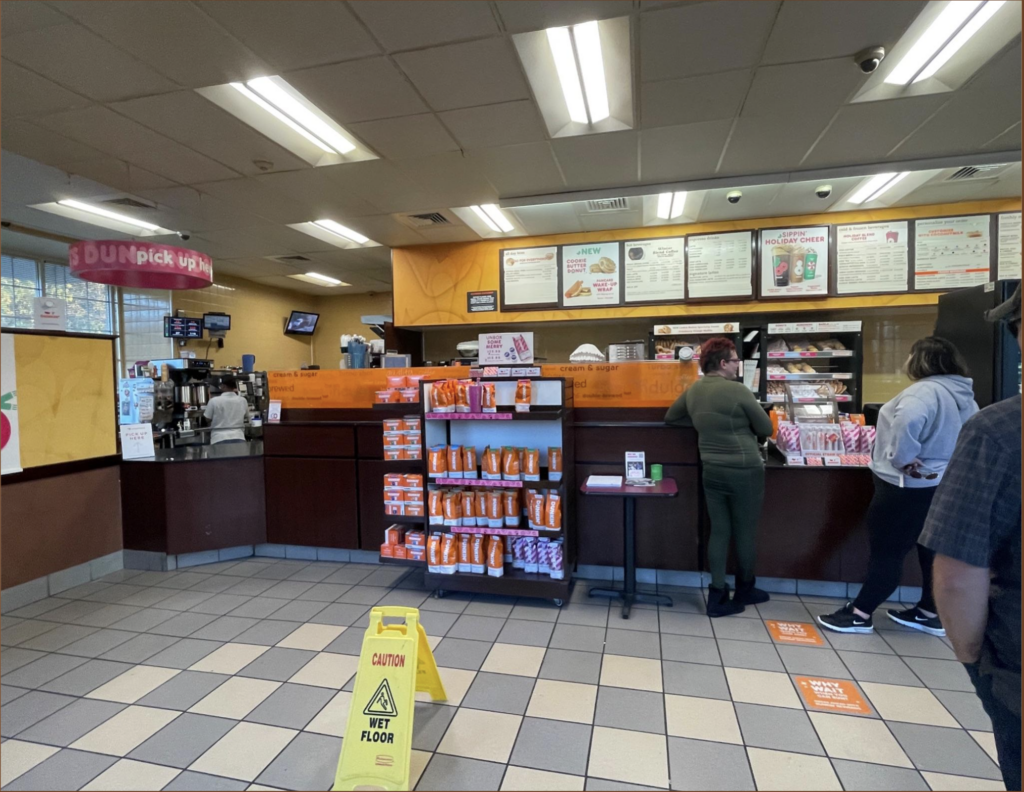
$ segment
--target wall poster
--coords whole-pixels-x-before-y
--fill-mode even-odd
[[[836,284],[836,295],[868,294],[882,292],[906,292],[909,288],[909,224],[905,221],[896,221],[837,226]]]
[[[998,238],[997,279],[1021,279],[1022,275],[1022,212],[998,214]]]
[[[920,290],[949,289],[973,286],[988,282],[990,273],[990,215],[976,215],[959,217],[924,219],[915,221],[915,288]]]
[[[761,231],[760,297],[765,298],[787,298],[813,296],[827,296],[829,277],[829,226],[814,227],[767,229]]]
[[[685,298],[685,237],[626,242],[623,265],[625,270],[625,302],[683,302]]]
[[[0,411],[0,464],[0,474],[14,473],[22,470],[20,454],[20,440],[17,399],[17,392],[14,335],[5,333],[0,336]]]
[[[619,259],[619,243],[588,243],[562,246],[562,285],[563,291],[561,303],[563,308],[574,308],[600,306],[613,306],[621,304],[621,263]]]
[[[689,299],[699,299],[753,296],[753,258],[752,231],[742,231],[733,233],[693,235],[688,238],[686,277]]]
[[[557,246],[501,250],[502,306],[509,308],[519,306],[556,306],[558,302],[558,264]]]

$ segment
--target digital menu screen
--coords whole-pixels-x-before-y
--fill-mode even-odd
[[[203,338],[203,324],[202,319],[198,318],[182,317],[164,317],[164,338],[189,339],[199,339]]]

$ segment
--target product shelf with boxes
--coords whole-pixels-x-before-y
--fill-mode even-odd
[[[862,323],[858,321],[839,321],[835,322],[800,322],[768,324],[761,334],[764,343],[760,345],[758,360],[763,372],[760,378],[760,399],[769,403],[813,403],[819,399],[832,401],[842,406],[842,411],[854,413],[861,411],[863,395],[863,368]],[[791,384],[801,385],[799,390],[789,388]]]
[[[547,598],[560,605],[568,599],[576,553],[576,538],[573,514],[575,498],[572,427],[572,380],[538,377],[518,380],[484,378],[469,380],[439,380],[422,382],[424,472],[427,498],[428,566],[424,579],[439,597],[450,591]]]

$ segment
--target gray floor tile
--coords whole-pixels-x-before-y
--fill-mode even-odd
[[[247,782],[241,781],[189,771],[183,771],[163,788],[164,792],[230,792],[236,790],[245,790],[249,787]]]
[[[325,609],[329,603],[313,600],[293,600],[287,602],[272,614],[270,618],[278,621],[301,622],[308,622]]]
[[[97,628],[87,627],[71,624],[61,624],[54,629],[26,641],[21,644],[19,648],[32,649],[47,652],[55,652],[70,644],[96,632]]]
[[[193,612],[220,615],[225,615],[248,602],[251,597],[234,594],[218,593],[202,602],[191,609]]]
[[[179,611],[188,611],[192,608],[212,598],[214,595],[208,592],[188,591],[178,591],[168,598],[161,600],[159,604],[161,608]]]
[[[766,619],[797,622],[808,623],[813,622],[813,617],[806,607],[800,601],[783,601],[775,599],[773,594],[773,599],[768,602],[755,606],[754,609],[762,619]]]
[[[552,622],[521,620],[509,618],[498,637],[498,642],[534,646],[547,646],[554,626]]]
[[[217,718],[189,713],[183,713],[128,754],[128,758],[184,769],[194,762],[207,750],[236,725],[235,721],[223,718]]]
[[[5,647],[14,646],[58,627],[58,623],[32,619],[34,620],[25,620],[10,626],[4,623],[0,643]],[[4,616],[5,620],[9,617]]]
[[[190,588],[204,581],[209,577],[209,573],[202,573],[190,570],[188,571],[179,571],[170,579],[157,585],[167,588],[182,590]]]
[[[662,609],[659,615],[660,631],[664,634],[671,634],[686,635],[713,638],[714,634],[711,625],[711,619],[704,615],[689,613],[676,613]]]
[[[212,622],[191,634],[193,638],[227,642],[231,641],[244,631],[258,624],[259,620],[233,616],[222,616],[217,618]]]
[[[257,596],[261,595],[268,589],[275,585],[274,581],[258,578],[246,578],[239,580],[236,577],[237,582],[225,590],[224,593],[246,596]]]
[[[0,654],[0,675],[4,676],[6,682],[6,675],[37,660],[47,656],[42,652],[17,648],[4,648]]]
[[[69,749],[63,749],[4,787],[5,790],[78,790],[116,762],[119,758]]]
[[[590,684],[597,684],[600,677],[601,655],[593,653],[554,649],[547,649],[538,677],[543,679]]]
[[[535,679],[527,677],[482,672],[477,674],[471,686],[462,701],[461,706],[481,710],[519,715],[525,714],[533,690]]]
[[[588,725],[527,717],[523,721],[510,760],[510,764],[541,770],[581,775],[586,773],[592,728]],[[421,783],[420,788],[427,789]]]
[[[609,609],[607,604],[599,605],[592,605],[577,603],[570,603],[562,607],[558,617],[558,625],[571,624],[603,628],[607,627],[609,619]]]
[[[369,575],[374,570],[370,567],[357,565],[349,565],[334,572],[322,581],[328,583],[336,583],[352,585],[357,584]]]
[[[771,639],[763,622],[759,619],[747,619],[726,617],[712,620],[712,627],[717,639],[752,641],[766,643],[770,643]]]
[[[974,692],[966,692],[942,690],[933,690],[933,693],[965,729],[983,731],[992,731],[993,727],[990,719],[977,696]]]
[[[185,612],[172,617],[146,630],[146,631],[154,634],[181,637],[186,637],[216,620],[216,616],[205,614],[189,613]]]
[[[901,632],[889,631],[881,634],[884,641],[899,655],[906,657],[916,657],[952,660],[956,659],[953,650],[938,637],[918,632]]]
[[[903,660],[895,655],[884,655],[859,652],[839,651],[839,655],[856,680],[862,681],[921,687],[922,684]]]
[[[824,677],[838,679],[851,679],[851,675],[837,653],[830,649],[795,646],[788,646],[779,644],[774,647],[780,656],[787,672],[795,674]]]
[[[340,597],[349,590],[350,586],[344,584],[322,583],[317,583],[300,596],[300,600],[307,600],[328,603],[336,601]]]
[[[161,685],[138,701],[139,705],[183,711],[187,710],[227,680],[229,675],[185,670]]]
[[[136,632],[145,632],[175,617],[179,612],[155,608],[146,608],[112,625],[112,629]]]
[[[4,683],[30,689],[36,689],[87,662],[85,658],[55,654],[44,655],[13,671],[4,674],[3,679]],[[18,650],[4,650],[4,659],[9,652]]]
[[[222,646],[223,642],[203,640],[196,638],[184,638],[167,648],[157,653],[143,662],[147,665],[160,666],[169,668],[186,669]]]
[[[301,730],[312,720],[328,701],[337,694],[333,689],[286,683],[281,686],[243,719],[247,721],[286,728]]]
[[[445,634],[449,637],[491,642],[495,641],[505,623],[504,619],[462,614]]]
[[[445,636],[460,616],[455,613],[448,613],[444,612],[420,610],[420,622],[429,637],[440,637]]]
[[[929,687],[935,689],[969,692],[973,692],[974,688],[963,666],[957,661],[924,658],[904,657],[904,661],[921,680]]]
[[[0,736],[13,737],[22,731],[30,727],[75,701],[73,697],[36,691],[31,692],[0,708]]]
[[[362,631],[352,629],[347,630],[327,646],[322,651],[333,653],[353,655],[360,656],[364,635]]]
[[[849,634],[832,632],[816,622],[819,631],[836,651],[845,651],[893,655],[893,650],[883,639],[879,634]]]
[[[100,578],[101,581],[109,583],[118,583],[132,579],[138,576],[141,572],[140,570],[122,569],[113,572]]]
[[[78,619],[75,623],[86,626],[99,627],[107,627],[142,610],[142,608],[119,604],[107,604],[101,608]]]
[[[668,661],[662,661],[664,693],[668,694],[692,696],[725,700],[731,699],[724,671],[722,666]]]
[[[472,595],[459,593],[448,593],[443,598],[439,598],[435,595],[430,597],[420,606],[421,610],[458,614],[463,612],[471,600]]]
[[[599,687],[594,725],[660,734],[666,734],[664,699],[660,693],[602,686]]]
[[[417,790],[427,790],[431,792],[481,792],[499,789],[505,770],[505,765],[483,761],[439,754],[435,754],[431,759],[417,786]]]
[[[19,734],[19,739],[51,745],[66,747],[124,709],[126,705],[112,702],[78,699],[55,713],[47,717]]]
[[[489,599],[479,599],[475,598],[467,606],[463,612],[468,615],[485,616],[495,618],[507,618],[510,614],[515,604],[515,598]],[[562,612],[563,614],[569,610],[565,607]]]
[[[335,603],[329,605],[309,620],[313,623],[326,624],[337,626],[351,626],[360,620],[368,611],[368,607],[360,604],[353,604]]]
[[[269,646],[275,645],[296,629],[296,623],[288,621],[263,620],[236,636],[233,642]]]
[[[744,743],[748,746],[791,752],[824,756],[825,752],[805,711],[742,703],[735,703],[735,708]]]
[[[190,590],[214,593],[222,593],[237,584],[237,579],[226,575],[205,575],[204,580],[192,586]]]
[[[785,670],[774,645],[748,641],[730,640],[721,639],[717,642],[723,666],[769,671],[781,671]]]
[[[69,600],[59,597],[49,597],[12,611],[7,615],[19,618],[33,619],[45,613],[53,610],[69,603]]]
[[[967,732],[963,730],[894,722],[887,722],[889,728],[917,769],[945,773],[998,780],[1002,777],[998,768]]]
[[[312,587],[313,583],[289,580],[282,580],[265,591],[261,596],[288,599],[294,599]]]
[[[352,585],[346,592],[339,596],[337,601],[343,603],[350,604],[375,605],[384,595],[388,593],[389,589],[385,587],[362,585]]]
[[[668,737],[669,770],[673,790],[755,790],[745,750],[742,746],[673,737]]]
[[[140,663],[157,653],[171,646],[179,640],[175,637],[150,634],[136,634],[131,639],[100,656],[101,659],[105,659],[131,663]]]
[[[559,615],[559,609],[552,603],[547,603],[531,598],[527,599],[523,598],[514,607],[508,618],[533,621],[555,622]]]
[[[558,622],[552,634],[549,646],[553,648],[602,653],[605,648],[605,627],[569,624]]]
[[[415,706],[414,729],[412,749],[431,752],[435,751],[455,714],[458,708],[440,704],[417,702]]]
[[[660,635],[656,633],[641,632],[626,630],[614,629],[610,627],[607,631],[605,640],[604,653],[610,654],[653,659],[661,659]],[[609,623],[614,624],[614,618]]]
[[[395,588],[379,600],[377,606],[390,606],[413,607],[419,608],[422,603],[430,596],[430,592],[419,589],[407,589]]]
[[[0,706],[6,705],[29,692],[29,690],[4,684],[5,685],[0,685]]]
[[[655,792],[659,788],[628,784],[623,782],[587,777],[584,789],[589,791],[600,792]]]
[[[623,619],[621,613],[621,606],[616,607],[617,602],[613,601],[610,609],[608,625],[610,629],[619,629],[629,631],[641,631],[658,633],[659,627],[658,610],[653,606],[647,606],[643,604],[635,604],[628,619]]]
[[[333,566],[323,565],[311,564],[290,575],[288,579],[298,581],[314,583],[317,584],[337,570]]]
[[[73,599],[83,599],[90,595],[110,587],[111,583],[102,581],[91,581],[86,583],[61,592],[62,597]]]
[[[385,567],[375,567],[371,574],[362,580],[362,585],[370,586],[393,587],[410,572],[405,568]]]
[[[252,597],[243,605],[230,612],[230,615],[250,618],[265,619],[284,605],[281,600],[273,598],[257,597]]]
[[[721,661],[717,647],[717,642],[712,638],[704,638],[693,636],[669,635],[661,635],[662,659],[684,662],[698,663],[712,665],[721,665]]]
[[[112,585],[105,589],[90,596],[91,600],[108,603],[119,603],[150,590],[146,587],[134,585],[131,583],[118,583]],[[157,590],[157,596],[162,591],[164,596],[169,596],[171,592],[169,590]]]
[[[170,589],[160,588],[148,588],[133,586],[133,588],[140,589],[135,593],[118,599],[117,601],[123,604],[146,608],[159,605],[166,601],[172,596],[179,592]],[[103,595],[108,592],[102,592]]]
[[[41,690],[75,696],[83,696],[114,678],[131,669],[133,665],[105,660],[93,659],[42,686]]]
[[[324,735],[301,733],[295,737],[263,772],[257,779],[258,784],[291,789],[330,789],[335,776],[341,743],[341,739]]]
[[[50,611],[43,615],[46,621],[58,622],[67,624],[78,623],[80,619],[105,607],[104,603],[92,601],[78,600],[74,600],[62,606]]]
[[[101,629],[101,630],[64,647],[60,650],[62,654],[69,654],[78,656],[95,658],[136,637],[136,633],[111,629]]]
[[[891,790],[906,790],[910,792],[926,792],[930,789],[919,772],[913,769],[893,767],[832,758],[833,766],[845,789],[869,792],[887,792]]]
[[[491,648],[491,644],[484,642],[450,638],[443,638],[433,652],[438,666],[471,670],[479,670]]]
[[[265,652],[236,674],[238,676],[285,682],[316,656],[317,652],[313,651],[274,647]]]

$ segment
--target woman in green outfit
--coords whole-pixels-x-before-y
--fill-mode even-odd
[[[711,525],[707,554],[712,580],[708,593],[707,614],[713,617],[741,613],[745,605],[766,602],[770,595],[755,587],[756,532],[764,494],[764,464],[757,441],[772,435],[772,422],[749,389],[738,380],[740,361],[733,341],[717,336],[702,344],[700,361],[704,376],[679,397],[667,413],[665,420],[669,425],[694,427],[698,433],[698,442],[703,470],[703,484]],[[737,563],[736,590],[731,600],[725,574],[730,538],[734,539]]]

